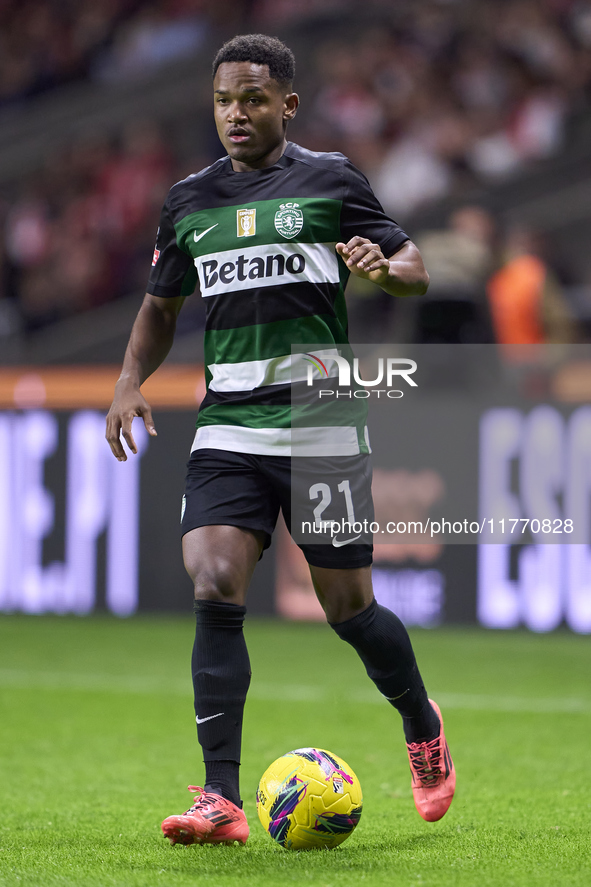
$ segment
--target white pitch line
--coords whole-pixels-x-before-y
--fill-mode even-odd
[[[0,669],[0,688],[31,690],[71,690],[75,691],[173,695],[189,699],[193,696],[190,678],[171,680],[154,676],[128,675],[115,675],[104,673],[47,672],[13,669]],[[443,709],[489,711],[510,713],[555,714],[570,713],[591,714],[591,700],[582,698],[538,697],[524,697],[490,694],[451,693],[433,691],[432,695]],[[348,702],[358,705],[385,705],[384,700],[369,683],[366,691],[360,688],[348,691],[334,691],[322,685],[284,684],[259,681],[254,678],[248,697],[259,701],[320,702]]]
[[[24,689],[79,690],[101,692],[115,692],[148,694],[155,693],[165,693],[169,695],[185,695],[190,689],[190,679],[183,682],[157,678],[153,676],[145,678],[139,675],[112,675],[104,673],[42,672],[12,669],[0,669],[0,687]]]
[[[585,714],[591,713],[591,700],[572,697],[568,698],[552,697],[522,697],[485,694],[461,694],[441,692],[432,694],[443,709],[455,709],[490,711],[511,713],[512,712],[540,714],[580,713]]]

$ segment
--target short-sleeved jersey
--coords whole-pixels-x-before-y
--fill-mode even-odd
[[[385,256],[392,256],[409,238],[384,212],[365,177],[340,153],[314,153],[290,142],[278,163],[268,168],[242,173],[234,172],[229,156],[172,187],[163,207],[147,292],[160,297],[189,296],[198,286],[205,305],[204,355],[207,392],[199,410],[193,449],[212,448],[269,455],[291,455],[291,392],[295,365],[292,344],[305,343],[327,368],[331,354],[340,354],[347,345],[347,316],[344,293],[349,271],[334,249],[337,242],[359,235],[379,244]],[[307,429],[300,453],[312,455],[351,455],[367,451],[367,436],[362,428],[347,425],[346,420],[336,437],[319,426]],[[301,361],[299,380],[310,362]]]

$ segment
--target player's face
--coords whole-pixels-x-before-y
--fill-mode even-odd
[[[219,66],[214,79],[214,112],[218,135],[231,160],[234,171],[247,171],[271,166],[279,159],[285,148],[285,131],[287,124],[295,115],[298,104],[298,96],[294,93],[288,93],[275,80],[270,78],[268,66],[245,62],[226,62]]]

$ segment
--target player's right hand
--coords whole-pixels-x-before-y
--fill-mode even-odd
[[[128,459],[122,444],[121,437],[125,440],[131,452],[137,455],[137,447],[132,432],[132,422],[136,416],[142,418],[147,431],[152,437],[157,435],[150,407],[138,388],[119,387],[119,382],[115,390],[115,396],[106,419],[106,438],[114,455],[118,460],[123,462]]]

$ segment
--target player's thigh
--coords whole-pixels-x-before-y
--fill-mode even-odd
[[[310,571],[316,594],[329,622],[334,623],[342,622],[352,618],[365,610],[371,603],[373,599],[373,591],[370,565],[354,568],[344,569],[321,567],[309,564]]]
[[[262,553],[266,537],[263,532],[233,526],[209,525],[196,528],[184,534],[182,541],[184,564],[194,584],[196,599],[215,600],[244,605],[248,587],[255,567]]]
[[[264,548],[268,547],[278,514],[279,504],[268,481],[260,467],[260,456],[209,449],[203,449],[193,453],[187,467],[181,522],[185,566],[194,583],[196,597],[242,603],[253,571]]]

